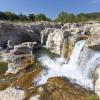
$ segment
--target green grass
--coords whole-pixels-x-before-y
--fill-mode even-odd
[[[97,96],[93,95],[89,96],[87,100],[100,100]]]

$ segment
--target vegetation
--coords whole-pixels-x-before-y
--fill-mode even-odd
[[[88,97],[87,100],[100,100],[96,95],[92,95]]]
[[[61,12],[56,19],[57,22],[65,23],[70,22],[70,23],[75,22],[81,22],[92,21],[90,20],[94,21],[92,20],[96,21],[94,20],[100,21],[100,13],[88,13],[84,14],[86,13],[81,13],[77,15],[66,13],[68,12]]]
[[[28,21],[50,21],[49,17],[48,19],[44,14],[36,14],[38,15],[32,14],[26,15],[21,13],[21,14],[18,15],[14,13],[10,12],[0,12],[0,20],[14,21],[23,21],[21,22]]]
[[[82,13],[75,15],[76,14],[72,14],[62,11],[54,21],[62,23],[64,23],[71,22],[69,23],[76,22],[81,22],[92,21],[90,20],[94,21],[97,20],[95,21],[100,21],[100,12],[96,13]],[[52,20],[45,15],[41,13],[36,15],[34,14],[30,14],[26,15],[21,13],[22,14],[18,14],[20,15],[10,12],[0,12],[0,20],[15,21],[20,21],[24,22],[27,21],[31,22],[38,21],[50,21]]]

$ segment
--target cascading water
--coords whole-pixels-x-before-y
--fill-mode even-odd
[[[76,43],[71,56],[69,61],[67,65],[65,62],[65,59],[61,57],[62,58],[58,58],[52,59],[47,55],[45,55],[39,58],[39,61],[45,66],[45,70],[40,74],[36,80],[38,85],[40,85],[46,83],[48,78],[53,77],[59,76],[63,77],[67,77],[69,79],[73,82],[81,85],[85,87],[86,88],[94,89],[93,88],[93,86],[91,78],[88,77],[90,67],[91,67],[93,66],[89,66],[88,65],[91,65],[92,61],[92,60],[96,60],[99,56],[100,58],[100,55],[97,56],[97,54],[94,55],[92,59],[91,57],[91,60],[87,63],[88,67],[83,70],[82,69],[78,64],[77,61],[78,63],[78,59],[81,51],[86,41],[82,40]]]

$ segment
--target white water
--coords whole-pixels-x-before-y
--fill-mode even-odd
[[[94,63],[99,56],[100,58],[100,55],[96,54],[91,58],[87,65],[88,65],[84,71],[82,70],[80,66],[77,65],[79,64],[77,64],[80,53],[85,43],[85,41],[83,40],[78,42],[77,42],[73,50],[73,52],[70,58],[70,60],[68,64],[65,64],[65,60],[64,58],[60,58],[52,59],[48,56],[46,55],[39,58],[39,61],[44,65],[46,69],[39,75],[41,76],[38,76],[37,81],[36,79],[38,85],[40,85],[46,83],[48,78],[57,76],[61,76],[66,77],[72,81],[73,82],[83,86],[83,87],[93,89],[93,86],[92,81],[90,77],[88,77],[89,75],[89,71],[93,70],[90,68],[92,67],[91,64],[94,65]]]

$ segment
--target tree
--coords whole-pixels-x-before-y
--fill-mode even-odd
[[[5,16],[3,12],[0,12],[0,19],[3,20],[5,19]]]
[[[56,19],[57,22],[66,23],[66,18],[67,20],[68,14],[65,12],[61,12]]]
[[[22,21],[27,21],[28,20],[28,16],[25,15],[21,13],[19,16],[21,22]]]
[[[40,13],[40,14],[35,15],[35,21],[47,21],[48,19],[45,15]]]
[[[30,21],[35,21],[35,15],[33,14],[29,14],[29,16],[28,17]]]
[[[70,22],[71,22],[71,23],[75,21],[75,15],[74,14],[70,14],[66,12],[61,12],[56,19],[57,22],[65,23]]]
[[[88,21],[88,17],[87,19],[86,14],[82,13],[78,14],[76,18],[77,22],[83,22]]]

